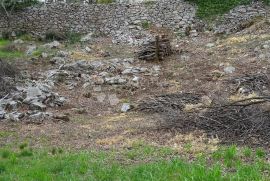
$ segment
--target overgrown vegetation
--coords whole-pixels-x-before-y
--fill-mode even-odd
[[[115,0],[97,0],[97,3],[100,4],[110,4],[115,2]]]
[[[15,10],[14,11],[22,9],[27,7],[30,6],[34,5],[38,3],[38,0],[0,0],[0,5],[1,3],[0,10],[1,11],[11,11]]]
[[[197,15],[199,17],[203,19],[209,19],[216,16],[217,15],[221,15],[227,12],[233,8],[239,5],[244,5],[248,4],[252,2],[252,0],[225,0],[227,1],[221,0],[186,0],[196,4],[198,6]],[[270,4],[270,0],[264,0],[262,1],[266,4]]]
[[[71,44],[74,44],[80,41],[81,37],[82,36],[78,33],[72,32],[65,32],[65,33],[57,31],[50,31],[46,32],[45,36],[45,40],[50,41],[56,40],[59,41],[66,41]]]
[[[143,21],[141,25],[144,30],[145,28],[145,30],[150,28],[150,24],[151,26],[150,22],[146,21]]]
[[[151,6],[156,3],[156,1],[150,0],[145,0],[147,1],[143,1],[143,2],[146,7]]]
[[[10,40],[15,37],[12,37],[12,32],[15,34],[13,35],[17,35],[15,36],[23,40],[29,41],[33,40],[32,36],[25,31],[3,31],[1,34],[2,35],[2,39],[5,40]]]
[[[23,55],[23,53],[15,48],[15,50],[11,44],[10,46],[10,41],[8,40],[0,39],[0,60],[1,58],[6,59],[10,59],[20,57],[24,56]]]
[[[16,152],[9,149],[1,149],[0,154],[0,180],[53,180],[135,180],[156,180],[191,180],[202,181],[206,180],[210,181],[219,180],[269,180],[270,165],[267,161],[265,154],[256,154],[259,152],[249,149],[246,155],[247,149],[239,149],[234,146],[221,149],[208,156],[198,156],[195,160],[190,163],[177,157],[174,157],[168,160],[164,160],[154,161],[142,159],[136,164],[131,163],[135,158],[145,154],[159,156],[164,153],[164,149],[159,149],[155,147],[148,146],[146,150],[140,150],[142,147],[135,147],[129,150],[125,150],[124,153],[112,152],[98,152],[94,151],[90,152],[83,151],[79,152],[66,152],[58,148],[54,148],[49,151],[41,151],[33,150],[24,144]],[[131,162],[124,165],[121,162],[123,156],[125,160],[130,160]],[[133,156],[138,151],[140,154]]]

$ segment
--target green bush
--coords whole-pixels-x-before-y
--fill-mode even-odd
[[[9,31],[3,31],[2,34],[1,39],[6,40],[10,39],[11,36],[11,32]]]
[[[45,40],[50,41],[56,40],[59,41],[66,41],[71,44],[73,44],[79,42],[81,38],[81,35],[79,33],[71,32],[67,32],[63,33],[58,31],[48,31],[45,35]]]
[[[66,34],[58,31],[54,31],[52,30],[45,33],[45,40],[51,41],[55,40],[60,41],[62,41],[67,39],[67,36],[65,35]]]
[[[82,36],[78,33],[73,32],[69,32],[67,33],[66,34],[66,35],[68,43],[73,44],[74,44],[80,41],[81,37]]]

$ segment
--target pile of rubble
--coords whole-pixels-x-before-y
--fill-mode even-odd
[[[91,86],[98,85],[121,85],[137,87],[139,82],[143,75],[150,75],[157,76],[160,71],[160,66],[154,65],[150,68],[132,65],[136,63],[133,58],[127,58],[121,59],[115,58],[104,61],[102,60],[90,61],[84,60],[74,61],[68,60],[69,63],[59,63],[57,68],[45,72],[43,76],[46,77],[46,81],[50,82],[53,84],[65,83],[71,89],[75,88],[80,83],[82,83],[84,88]],[[60,57],[55,57],[52,59],[60,59]]]
[[[35,122],[41,122],[44,120],[53,116],[52,113],[46,112],[47,108],[54,107],[63,106],[66,101],[65,97],[60,96],[56,93],[52,92],[52,87],[45,83],[31,81],[27,84],[23,86],[16,86],[16,89],[0,99],[0,119],[7,119],[13,121],[18,121],[24,119]]]
[[[112,42],[116,44],[127,44],[135,46],[139,46],[152,39],[154,37],[150,33],[141,29],[135,30],[121,29],[123,30],[115,31],[117,32],[112,32],[113,36],[112,34],[113,39]]]

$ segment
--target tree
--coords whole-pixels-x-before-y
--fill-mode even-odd
[[[35,4],[39,1],[36,0],[0,0],[0,12],[4,13],[4,16],[5,14],[7,21],[8,31],[10,34],[10,28],[11,18],[12,12],[13,14],[15,10],[16,11],[22,9]]]

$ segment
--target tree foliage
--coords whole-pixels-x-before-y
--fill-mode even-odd
[[[11,12],[22,9],[35,4],[39,1],[36,0],[0,0],[0,11],[4,11],[6,13]]]

